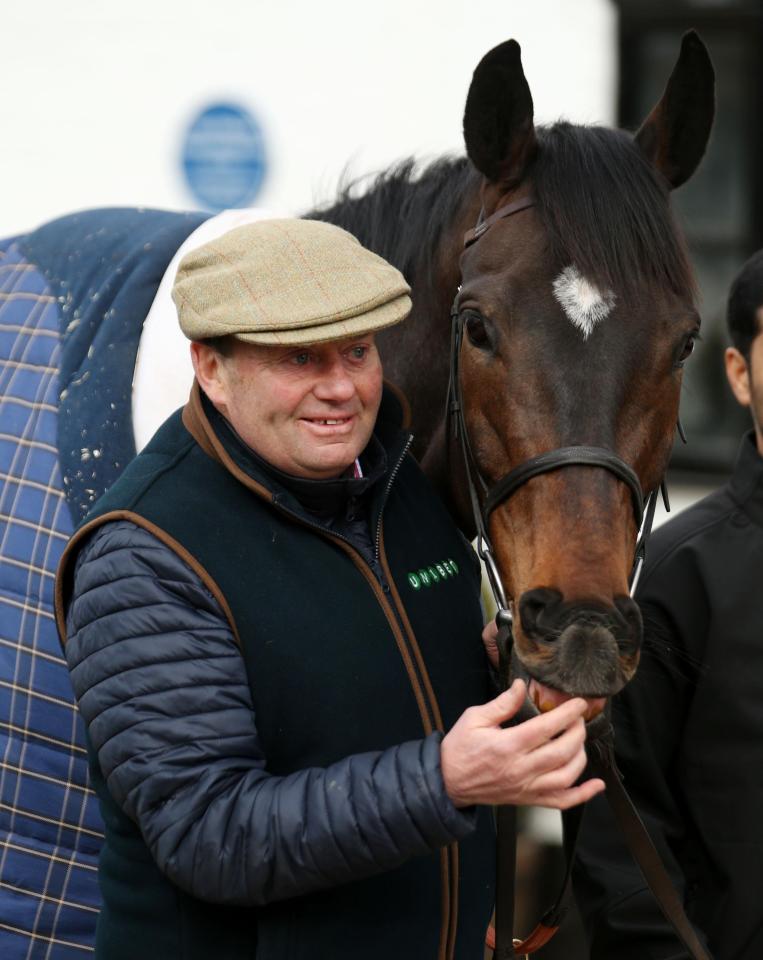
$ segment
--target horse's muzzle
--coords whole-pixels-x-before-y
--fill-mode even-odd
[[[547,588],[529,590],[520,597],[518,608],[520,630],[515,631],[515,652],[531,678],[546,686],[572,696],[582,696],[589,699],[609,697],[620,691],[634,674],[637,665],[642,635],[642,624],[640,612],[635,602],[627,596],[617,597],[611,607],[590,601],[565,601],[558,590]]]

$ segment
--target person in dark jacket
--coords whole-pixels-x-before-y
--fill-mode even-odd
[[[481,957],[493,899],[494,853],[489,803],[539,803],[561,808],[587,800],[604,786],[598,779],[576,784],[585,764],[584,700],[575,699],[512,729],[501,728],[525,698],[521,682],[492,700],[480,634],[479,573],[475,558],[408,453],[411,437],[400,429],[401,405],[384,387],[373,333],[406,317],[411,303],[403,276],[343,231],[318,221],[281,220],[241,227],[185,256],[172,292],[197,373],[190,403],[167,421],[80,526],[65,551],[57,578],[57,618],[76,696],[87,730],[93,777],[107,829],[98,872],[104,901],[95,940],[98,960],[146,957],[281,960]]]
[[[763,558],[763,255],[761,250],[746,263],[731,287],[727,317],[732,346],[725,353],[727,377],[737,401],[751,411],[754,429],[743,438],[733,475],[726,485],[657,530],[651,542],[638,597],[644,620],[645,640],[637,678],[613,701],[616,754],[625,783],[682,894],[687,913],[715,960],[756,960],[763,955],[763,775],[763,595],[759,581]],[[586,810],[580,844],[575,893],[588,933],[592,960],[683,960],[689,956],[660,912],[637,867],[631,861],[607,805],[598,798]]]

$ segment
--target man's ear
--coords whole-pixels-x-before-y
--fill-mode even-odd
[[[743,406],[749,407],[751,403],[751,390],[748,364],[742,353],[734,347],[728,347],[725,352],[725,362],[726,374],[731,388],[738,403]]]
[[[227,380],[224,368],[224,359],[220,353],[203,342],[193,341],[190,346],[192,362],[196,378],[202,390],[217,408],[224,410],[228,399]]]

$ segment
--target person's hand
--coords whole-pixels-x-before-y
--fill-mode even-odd
[[[602,779],[591,779],[574,786],[586,766],[584,713],[588,707],[582,698],[574,698],[545,713],[505,730],[499,725],[516,714],[525,698],[525,683],[516,679],[510,689],[488,703],[467,709],[441,743],[441,766],[447,794],[457,808],[475,804],[498,805],[536,805],[564,809],[585,802],[605,788]]]
[[[482,630],[482,638],[488,660],[493,667],[497,670],[499,669],[499,655],[497,645],[498,626],[495,619],[490,619]]]

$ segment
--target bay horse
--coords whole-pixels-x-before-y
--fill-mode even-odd
[[[586,695],[595,711],[634,674],[642,629],[627,587],[639,519],[635,491],[655,491],[664,475],[677,416],[682,368],[698,332],[694,282],[681,237],[670,212],[669,191],[689,178],[703,154],[713,115],[713,69],[697,35],[687,34],[665,94],[636,135],[561,123],[535,130],[531,98],[516,42],[501,43],[479,63],[468,94],[464,122],[467,158],[438,160],[418,174],[410,161],[382,174],[361,196],[350,189],[331,207],[307,215],[335,222],[402,269],[414,290],[411,320],[379,337],[386,372],[411,401],[417,455],[467,534],[475,533],[463,452],[446,409],[451,365],[451,327],[460,333],[455,371],[472,470],[489,488],[527,462],[559,449],[588,448],[609,453],[607,464],[575,463],[533,475],[494,507],[487,523],[502,584],[514,614],[514,672],[529,679],[528,713],[575,694]],[[89,211],[0,244],[1,443],[3,484],[0,607],[0,845],[1,913],[19,918],[19,930],[0,932],[1,937],[30,936],[64,958],[91,946],[98,898],[95,875],[101,825],[87,781],[85,748],[51,614],[53,573],[72,526],[117,476],[135,450],[130,413],[131,381],[142,323],[173,252],[206,217],[147,211]],[[103,412],[96,423],[80,423],[78,403],[89,393],[102,399]],[[109,368],[97,358],[118,358]]]
[[[451,370],[447,347],[451,321],[463,324],[458,371],[471,466],[491,488],[524,464],[560,450],[573,452],[513,486],[510,495],[493,505],[488,524],[499,574],[513,613],[514,673],[529,681],[528,715],[576,694],[589,698],[593,715],[632,678],[638,663],[642,630],[639,610],[628,592],[641,511],[633,507],[638,491],[656,492],[664,477],[677,422],[682,370],[699,333],[695,283],[682,236],[670,211],[669,192],[690,178],[704,153],[714,114],[714,75],[707,51],[696,33],[687,33],[664,94],[636,134],[561,122],[537,129],[518,44],[509,40],[490,51],[477,66],[467,97],[463,123],[467,158],[438,160],[417,176],[411,161],[385,172],[360,196],[349,187],[333,206],[309,214],[344,227],[403,271],[412,287],[413,319],[378,335],[386,375],[406,393],[413,413],[414,451],[468,536],[475,535],[464,460],[445,411]],[[633,474],[618,473],[614,461],[581,463],[574,450],[608,451]],[[480,220],[480,237],[462,239]]]
[[[618,818],[630,837],[638,820],[619,782],[611,751],[608,702],[634,675],[640,655],[643,623],[633,596],[658,491],[662,488],[678,417],[682,371],[699,334],[696,288],[684,241],[670,211],[669,192],[689,179],[704,154],[714,116],[714,71],[697,33],[688,32],[663,96],[635,134],[561,122],[537,130],[517,42],[509,41],[491,50],[476,67],[462,120],[468,159],[438,161],[416,178],[410,162],[379,177],[371,190],[312,214],[341,226],[403,270],[412,287],[414,321],[379,335],[385,371],[409,397],[417,456],[468,536],[476,534],[498,609],[503,681],[519,676],[528,683],[521,719],[533,716],[577,695],[588,699],[587,724],[595,771],[605,778]],[[525,942],[513,941],[514,811],[498,810],[499,860],[494,957],[503,960],[537,949],[551,938],[561,915],[567,887]],[[676,931],[694,958],[707,956],[648,850],[651,842],[642,832],[631,849]],[[574,838],[581,813],[566,814]],[[450,357],[444,346],[450,324]]]

